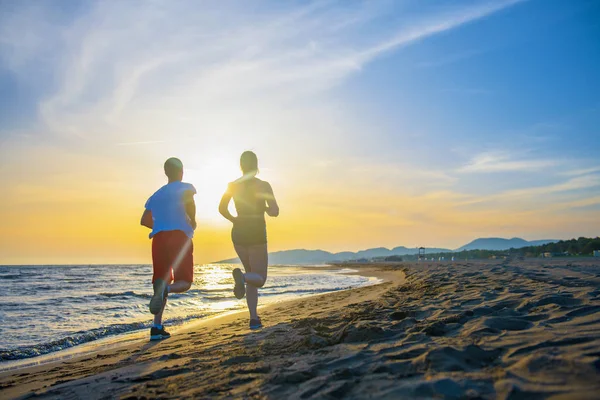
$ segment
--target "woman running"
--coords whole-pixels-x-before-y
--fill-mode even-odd
[[[257,329],[263,326],[257,313],[258,295],[258,289],[265,284],[267,277],[268,260],[266,226],[264,214],[274,217],[279,216],[279,208],[269,183],[256,178],[258,171],[258,162],[256,154],[250,151],[246,151],[241,155],[240,164],[243,176],[235,181],[230,183],[220,202],[219,211],[224,217],[233,223],[231,235],[234,247],[245,269],[245,274],[239,268],[233,269],[233,277],[235,282],[234,295],[240,300],[245,294],[250,315],[250,329]],[[234,217],[227,208],[232,197],[233,198],[238,217]]]

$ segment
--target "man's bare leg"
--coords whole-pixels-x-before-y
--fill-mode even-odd
[[[184,281],[177,281],[168,286],[168,292],[171,293],[181,293],[185,292],[191,288],[192,282]]]
[[[163,314],[167,301],[167,300],[165,297],[163,304],[163,305],[159,313],[154,316],[154,326],[158,327],[161,326],[162,326],[162,318]]]
[[[193,283],[185,281],[177,281],[168,286],[168,293],[182,293],[188,291],[192,284]],[[162,318],[165,307],[167,302],[167,298],[165,298],[161,309],[159,313],[154,316],[154,326],[162,326]]]

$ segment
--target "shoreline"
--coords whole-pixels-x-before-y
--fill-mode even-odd
[[[0,365],[0,393],[9,387],[3,383],[5,378],[17,375],[27,374],[31,371],[36,373],[57,368],[62,365],[70,365],[101,354],[112,354],[123,350],[140,349],[152,344],[164,342],[149,342],[147,333],[145,329],[120,334],[103,338],[64,349],[59,351],[25,359],[8,361]],[[246,320],[247,310],[233,310],[220,313],[172,327],[171,332],[173,336],[169,340],[212,324],[217,325],[228,323],[237,319]],[[274,302],[259,306],[259,311],[263,312],[275,307],[289,307],[291,303],[311,298],[376,286],[385,283],[385,279],[390,277],[384,273],[380,274],[376,272],[369,273],[352,267],[353,272],[346,272],[350,274],[379,279],[381,282],[353,288],[301,296],[296,299],[292,298]],[[342,270],[350,268],[340,265],[326,265],[313,268]],[[7,395],[12,396],[13,390],[7,390]],[[18,397],[23,394],[20,390],[16,392]]]
[[[385,264],[374,266],[344,264],[365,274],[377,274],[389,281],[375,285],[313,296],[266,306],[260,312],[266,327],[258,331],[249,331],[246,318],[233,314],[197,324],[164,341],[142,343],[69,361],[0,374],[0,390],[3,398],[19,398],[28,394],[44,398],[254,398],[259,399],[354,398],[460,398],[499,399],[526,398],[585,399],[594,398],[600,388],[597,378],[600,371],[600,263],[596,261],[566,262],[551,260],[522,261],[492,260],[478,262],[438,263],[434,262]]]
[[[137,328],[136,329],[114,333],[110,333],[76,344],[67,346],[59,350],[44,352],[38,355],[0,361],[0,372],[21,369],[29,366],[45,364],[51,362],[71,359],[81,354],[88,354],[120,346],[125,342],[138,341],[147,339],[147,328]],[[243,312],[246,308],[244,302],[243,306],[238,305],[230,309],[216,310],[199,317],[188,318],[184,315],[176,316],[173,324],[167,323],[172,334],[190,325],[196,324],[201,321],[232,313]],[[317,271],[332,270],[341,275],[365,276],[362,274],[350,271],[345,273],[346,268],[333,265],[310,267]],[[282,298],[272,299],[268,296],[262,299],[263,307],[271,304],[283,302],[293,299],[292,295],[287,295]],[[331,291],[304,293],[296,296],[302,297],[334,292],[341,289],[332,289]],[[146,321],[133,321],[129,325],[136,325],[151,324],[151,318]],[[87,333],[82,331],[72,334],[75,335]],[[107,327],[98,327],[91,330],[99,330]],[[365,285],[371,285],[376,283],[369,282]],[[296,267],[286,265],[282,267]],[[42,342],[39,346],[44,345]],[[272,266],[276,268],[280,266]]]

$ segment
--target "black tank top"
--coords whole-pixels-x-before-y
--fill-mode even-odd
[[[264,213],[266,209],[266,203],[263,191],[263,182],[256,178],[252,178],[247,180],[233,183],[233,198],[238,217],[264,217]]]
[[[232,228],[232,239],[234,244],[247,246],[252,245],[267,244],[266,223],[264,215],[266,208],[266,202],[263,190],[264,185],[262,181],[256,178],[252,178],[247,180],[235,182],[231,185],[233,198],[238,217]]]

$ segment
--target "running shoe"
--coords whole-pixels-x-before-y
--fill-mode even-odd
[[[235,268],[232,272],[233,277],[235,282],[234,290],[234,294],[237,299],[242,299],[245,295],[245,287],[244,276],[242,272],[239,268]]]
[[[170,333],[167,332],[164,328],[164,327],[159,328],[155,327],[151,327],[150,336],[150,340],[152,341],[165,339],[170,337]]]
[[[153,284],[154,293],[150,301],[149,306],[150,312],[155,315],[159,313],[163,307],[164,301],[167,297],[168,293],[168,287],[167,282],[159,278],[157,278]]]
[[[260,318],[256,318],[258,319],[250,319],[249,326],[250,329],[253,330],[259,329],[263,326]]]

